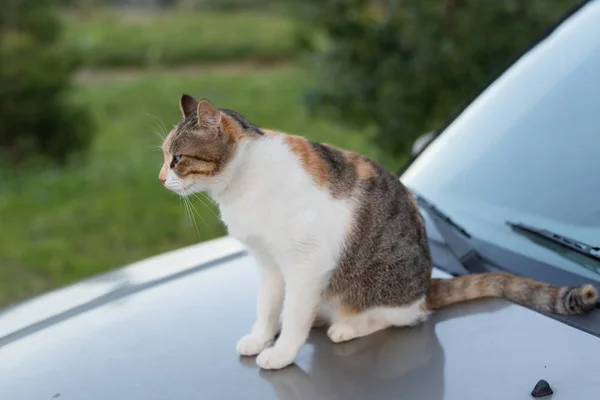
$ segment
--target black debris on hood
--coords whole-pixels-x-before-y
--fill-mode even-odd
[[[542,379],[542,380],[538,381],[538,382],[531,393],[532,396],[536,398],[548,396],[553,394],[553,392],[548,382],[547,381]]]

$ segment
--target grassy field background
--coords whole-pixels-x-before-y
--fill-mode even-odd
[[[281,13],[262,13],[254,11],[242,11],[234,13],[221,11],[210,11],[192,12],[180,10],[159,12],[121,12],[110,10],[97,10],[91,13],[65,13],[64,18],[66,22],[65,39],[67,44],[80,52],[85,65],[93,67],[135,66],[142,67],[150,66],[207,63],[250,60],[267,62],[272,61],[287,60],[297,54],[298,48],[294,38],[295,25],[292,19]]]
[[[326,121],[311,118],[303,108],[302,97],[314,82],[310,73],[294,64],[290,22],[278,15],[237,14],[232,18],[222,18],[215,14],[189,14],[175,13],[134,18],[122,17],[115,23],[104,10],[91,20],[79,21],[67,14],[67,40],[87,48],[86,69],[76,74],[75,100],[90,107],[99,131],[87,163],[60,170],[48,169],[17,173],[0,170],[0,306],[10,304],[39,293],[163,252],[222,235],[226,232],[216,216],[216,209],[203,197],[191,200],[197,212],[192,223],[187,216],[182,201],[159,184],[157,175],[162,163],[160,150],[161,138],[179,119],[178,99],[183,92],[207,97],[220,106],[236,109],[257,125],[302,135],[362,152],[395,169],[402,160],[388,160],[372,143],[368,132],[349,130]],[[185,62],[186,67],[131,68]],[[257,64],[268,56],[280,61],[274,65]],[[163,62],[155,63],[148,54],[156,50]],[[233,35],[234,28],[244,29]]]

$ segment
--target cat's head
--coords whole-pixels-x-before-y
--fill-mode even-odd
[[[222,178],[223,172],[235,157],[242,141],[261,136],[262,131],[248,122],[240,115],[230,110],[215,108],[208,99],[198,101],[194,97],[184,94],[180,101],[180,107],[182,114],[182,120],[169,134],[162,145],[164,162],[159,174],[159,180],[167,188],[182,196],[186,196],[196,192],[210,190],[212,186]]]

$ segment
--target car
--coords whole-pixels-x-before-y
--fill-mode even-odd
[[[521,399],[552,394],[552,400],[598,399],[600,380],[596,368],[600,351],[600,313],[597,307],[584,316],[562,316],[540,313],[498,298],[469,302],[435,312],[427,322],[411,328],[389,329],[338,345],[331,342],[322,328],[315,328],[292,366],[276,371],[259,370],[253,358],[236,356],[235,345],[254,320],[257,277],[255,262],[240,242],[228,236],[157,256],[29,300],[4,310],[0,315],[0,400],[58,399],[411,399],[434,400]],[[600,1],[594,0],[577,7],[520,57],[444,127],[416,141],[413,156],[398,178],[416,195],[426,224],[434,265],[433,276],[443,278],[487,271],[504,271],[559,285],[591,283],[600,290],[600,196],[600,63]]]

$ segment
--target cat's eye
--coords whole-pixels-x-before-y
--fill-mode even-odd
[[[171,164],[171,168],[172,168],[180,161],[182,156],[180,155],[174,155]]]

